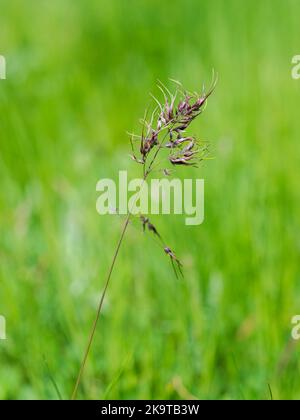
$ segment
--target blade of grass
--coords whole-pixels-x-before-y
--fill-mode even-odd
[[[63,400],[63,398],[58,386],[55,380],[53,375],[52,374],[48,363],[45,356],[43,356],[43,360],[46,368],[47,374],[48,375],[51,382],[59,400]]]

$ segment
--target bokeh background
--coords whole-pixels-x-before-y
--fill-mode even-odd
[[[213,158],[192,174],[205,179],[206,222],[198,227],[186,227],[182,217],[160,217],[154,222],[185,264],[185,280],[176,280],[164,253],[135,229],[129,230],[114,273],[80,392],[80,398],[171,398],[270,399],[270,388],[274,398],[300,398],[300,343],[291,340],[291,317],[300,312],[299,169],[300,165],[299,118],[300,82],[291,78],[291,56],[300,53],[299,0],[175,0],[171,2],[158,0],[39,0],[2,0],[0,19],[0,53],[7,59],[7,80],[0,82],[0,223],[0,313],[7,318],[7,341],[0,341],[0,399],[57,398],[54,380],[65,399],[70,396],[97,303],[120,231],[121,221],[113,217],[100,217],[96,212],[96,183],[100,177],[117,178],[119,169],[127,169],[135,177],[138,169],[130,159],[127,131],[138,131],[140,118],[149,102],[149,92],[158,93],[155,86],[158,78],[167,84],[169,77],[181,80],[188,89],[199,90],[210,83],[213,67],[219,74],[219,82],[204,114],[192,127],[192,132],[213,145]]]

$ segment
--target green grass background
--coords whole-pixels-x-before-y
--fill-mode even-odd
[[[97,303],[120,231],[120,221],[110,217],[100,217],[95,210],[97,180],[102,177],[117,177],[118,169],[128,169],[133,177],[139,173],[128,157],[129,145],[126,130],[138,131],[140,118],[158,79],[167,82],[169,77],[181,80],[188,89],[195,90],[210,82],[212,67],[219,72],[219,83],[205,113],[192,127],[192,133],[213,143],[215,160],[206,162],[194,175],[205,179],[206,222],[200,227],[185,227],[182,216],[155,218],[156,225],[185,264],[185,280],[176,280],[162,251],[148,238],[133,230],[129,231],[114,273],[80,392],[80,398],[188,398],[253,399],[270,398],[268,383],[275,398],[300,398],[300,344],[290,341],[291,317],[300,312],[299,169],[300,165],[299,116],[300,82],[291,79],[291,57],[300,53],[299,0],[175,0],[171,2],[154,0],[40,0],[1,0],[0,29],[0,53],[7,59],[7,80],[0,82],[0,313],[7,318],[7,341],[0,341],[0,399],[57,398],[49,373],[53,375],[65,399],[70,396]]]

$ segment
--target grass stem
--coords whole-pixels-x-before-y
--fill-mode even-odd
[[[79,386],[81,382],[82,377],[86,363],[91,347],[95,334],[97,326],[101,312],[103,304],[106,294],[111,277],[116,261],[118,255],[130,220],[130,213],[128,213],[127,217],[124,224],[120,238],[117,245],[109,271],[105,285],[104,289],[101,295],[95,319],[93,323],[88,342],[80,368],[74,388],[72,393],[71,400],[75,400],[77,396]]]

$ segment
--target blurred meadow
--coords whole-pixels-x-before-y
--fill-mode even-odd
[[[185,280],[175,279],[165,254],[150,239],[131,228],[128,232],[114,272],[79,396],[85,399],[186,399],[270,399],[269,384],[275,399],[300,399],[300,343],[291,340],[291,317],[300,312],[300,243],[299,230],[300,200],[299,175],[300,161],[299,120],[300,82],[291,79],[291,58],[300,52],[300,2],[296,0],[175,0],[171,2],[154,0],[39,0],[2,0],[0,19],[0,52],[7,60],[7,80],[0,80],[0,314],[7,318],[7,341],[0,341],[0,399],[56,399],[53,377],[65,399],[70,397],[99,297],[120,232],[122,222],[113,216],[99,216],[95,210],[97,181],[104,177],[117,178],[119,169],[127,169],[133,177],[139,175],[138,169],[128,156],[130,149],[127,131],[139,131],[139,120],[150,100],[149,92],[156,93],[157,78],[168,84],[169,77],[180,80],[188,89],[200,91],[203,83],[209,86],[213,68],[219,73],[219,82],[205,112],[191,127],[192,133],[212,143],[214,159],[193,170],[193,177],[205,178],[205,223],[197,227],[186,227],[182,216],[156,217],[155,224],[185,264]]]

